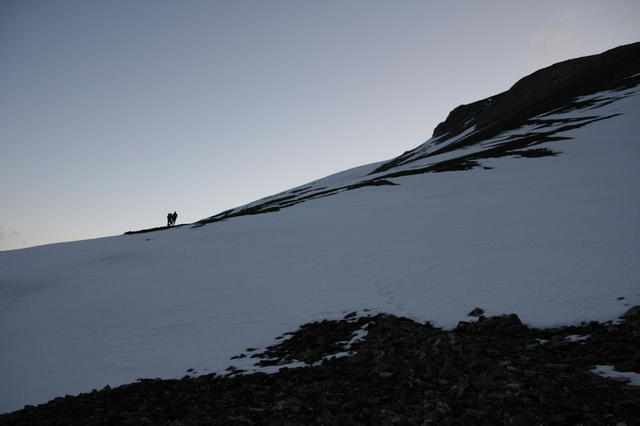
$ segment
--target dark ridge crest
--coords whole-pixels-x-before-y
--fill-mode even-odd
[[[477,130],[471,135],[430,154],[435,155],[461,148],[495,136],[504,131],[521,127],[529,119],[572,103],[575,98],[607,90],[618,89],[635,86],[640,83],[640,48],[639,42],[608,50],[603,53],[564,61],[539,70],[519,80],[507,91],[494,96],[465,105],[461,105],[450,112],[446,120],[438,125],[433,132],[433,138],[446,136],[450,139],[460,134],[471,125],[475,125]],[[377,168],[372,174],[386,171],[400,164],[416,150],[411,150]]]

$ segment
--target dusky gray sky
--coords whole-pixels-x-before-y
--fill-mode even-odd
[[[599,52],[640,40],[640,3],[636,0],[437,1],[397,0],[239,0],[217,1],[109,0],[1,0],[0,9],[0,250],[119,234],[124,231],[165,225],[167,212],[178,210],[178,223],[191,222],[342,170],[393,157],[422,143],[454,107],[502,92],[523,76],[558,61]]]

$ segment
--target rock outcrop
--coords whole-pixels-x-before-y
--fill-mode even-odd
[[[441,138],[452,139],[473,127],[473,132],[451,144],[447,144],[440,149],[431,149],[428,156],[432,156],[459,149],[491,138],[505,131],[522,127],[532,118],[561,108],[565,110],[577,105],[576,98],[608,90],[618,90],[635,86],[640,83],[640,42],[614,48],[600,54],[573,59],[558,63],[537,71],[519,80],[506,92],[465,105],[461,105],[450,112],[446,120],[434,129],[433,138]],[[420,146],[401,155],[378,167],[373,173],[384,172],[404,163],[408,159],[416,160],[415,151],[424,148]],[[434,141],[436,148],[439,141]]]

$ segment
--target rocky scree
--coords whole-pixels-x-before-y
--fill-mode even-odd
[[[640,388],[596,375],[590,371],[596,365],[613,365],[620,371],[640,372],[640,313],[638,309],[618,323],[586,323],[576,326],[542,330],[526,327],[516,315],[479,318],[459,323],[456,329],[449,331],[391,315],[358,316],[353,313],[339,321],[325,321],[306,324],[283,340],[261,352],[252,349],[238,357],[252,357],[260,366],[281,365],[300,360],[309,366],[298,368],[281,368],[275,375],[258,372],[249,374],[233,369],[223,376],[213,374],[176,380],[142,379],[136,383],[53,400],[48,403],[0,416],[1,425],[105,425],[109,424],[168,425],[219,425],[240,424],[277,425],[368,425],[372,424],[423,425],[634,425],[640,425]],[[364,328],[368,332],[362,340],[351,339]],[[348,350],[351,355],[337,358],[330,355]]]

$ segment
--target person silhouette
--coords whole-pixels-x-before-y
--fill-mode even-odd
[[[172,224],[173,215],[170,213],[168,213],[167,216],[167,227],[170,227]]]
[[[177,212],[174,211],[172,215],[172,225],[175,225],[177,220],[178,215]]]

